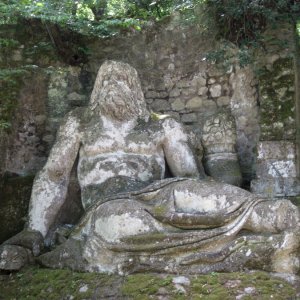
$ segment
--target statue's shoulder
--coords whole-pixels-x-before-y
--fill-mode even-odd
[[[85,109],[83,108],[75,108],[67,113],[64,117],[61,123],[61,127],[60,125],[61,130],[71,130],[75,132],[78,131],[82,123],[82,116],[84,115],[85,111]]]
[[[86,108],[82,107],[78,107],[68,112],[65,116],[63,120],[64,123],[74,122],[74,124],[78,124],[78,125],[82,124],[82,123],[85,119],[86,112]]]

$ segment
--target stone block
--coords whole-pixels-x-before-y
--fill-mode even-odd
[[[202,107],[203,103],[202,99],[199,97],[195,97],[191,99],[186,103],[186,108],[189,109],[198,109]]]
[[[193,123],[197,121],[197,115],[194,113],[190,113],[188,114],[183,114],[181,118],[181,121],[184,123]]]
[[[283,159],[279,160],[273,159],[268,159],[263,161],[259,161],[257,164],[257,177],[262,179],[267,177],[276,178],[283,178],[296,177],[296,168],[295,161],[291,159]]]
[[[201,96],[206,96],[208,91],[208,88],[204,86],[205,87],[200,87],[198,90],[198,95]]]
[[[213,98],[220,97],[222,94],[222,88],[220,84],[216,84],[212,85],[209,89],[210,93]]]
[[[279,197],[296,196],[300,194],[300,183],[299,179],[295,178],[265,178],[264,180],[258,179],[252,180],[251,183],[250,191],[253,193],[266,197],[270,198]]]
[[[182,80],[180,81],[175,85],[179,88],[187,88],[192,86],[192,82],[187,80]]]
[[[257,148],[258,154],[258,158],[257,156],[258,161],[260,161],[270,159],[279,159],[277,160],[286,159],[295,159],[295,145],[293,142],[281,141],[265,141],[259,143]]]
[[[158,98],[162,98],[163,99],[168,97],[169,95],[167,92],[163,91],[161,91],[160,93],[159,91]]]
[[[159,97],[159,93],[155,91],[148,91],[147,93],[146,91],[145,98],[155,98]]]
[[[216,83],[216,79],[215,78],[211,78],[208,80],[208,84],[211,85],[215,83]]]
[[[211,112],[211,113],[216,111],[217,107],[216,103],[212,100],[206,99],[208,100],[204,100],[203,103],[202,111],[203,110],[207,112]]]
[[[171,109],[170,103],[166,100],[160,99],[155,99],[151,105],[150,105],[154,112],[160,112],[167,111]]]
[[[171,62],[168,66],[168,70],[170,71],[174,71],[175,69],[175,65],[172,63]]]
[[[230,105],[230,97],[226,96],[222,96],[224,97],[219,97],[217,100],[218,107],[219,106],[225,106]]]
[[[290,196],[297,195],[300,191],[300,186],[298,178],[297,180],[296,163],[296,154],[295,145],[293,142],[281,141],[263,141],[258,144],[257,153],[256,173],[257,179],[251,181],[251,190],[255,193],[267,196]]]
[[[171,90],[169,94],[169,97],[178,97],[180,94],[180,90],[177,88],[175,88]]]
[[[202,76],[195,76],[192,81],[192,86],[197,87],[205,87],[206,85],[206,78],[205,78]]]
[[[171,104],[172,110],[176,111],[180,111],[185,109],[185,104],[183,100],[179,98],[178,98],[172,103]]]
[[[181,90],[181,94],[185,96],[189,96],[197,94],[197,88],[193,86],[192,86],[188,88],[182,88]]]

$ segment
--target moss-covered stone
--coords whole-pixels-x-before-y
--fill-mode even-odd
[[[27,72],[19,67],[15,69],[1,69],[0,72],[0,82],[1,86],[0,93],[1,104],[0,109],[0,135],[2,130],[6,130],[10,128],[12,124],[13,115],[17,106],[17,97],[19,93],[21,86],[21,77]],[[0,67],[1,68],[1,64]]]
[[[283,280],[275,278],[264,272],[240,273],[212,273],[208,275],[204,275],[188,276],[187,284],[178,284],[174,279],[179,275],[151,274],[136,274],[125,277],[95,273],[80,273],[67,270],[55,270],[43,269],[35,267],[28,267],[17,273],[0,277],[0,299],[109,299],[107,298],[116,299],[192,299],[237,299],[237,297],[245,299],[286,299],[296,297],[297,292],[295,288]]]
[[[291,88],[294,84],[293,62],[292,58],[286,57],[288,58],[281,58],[275,61],[271,69],[263,68],[259,75],[260,106],[261,108],[261,140],[292,140],[294,139],[296,127],[295,122],[295,93]]]

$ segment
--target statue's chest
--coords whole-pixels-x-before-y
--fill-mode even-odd
[[[159,150],[161,142],[158,134],[153,134],[149,131],[145,130],[141,131],[133,131],[129,133],[124,132],[115,130],[106,131],[98,132],[96,130],[86,134],[82,141],[82,150],[88,155],[94,155],[103,153],[122,152],[132,153],[139,154],[155,154]]]

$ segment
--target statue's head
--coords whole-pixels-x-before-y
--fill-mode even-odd
[[[122,62],[112,61],[105,61],[99,69],[90,100],[90,106],[91,110],[99,112],[100,114],[120,121],[125,120],[130,120],[138,117],[143,119],[147,119],[149,115],[146,105],[141,87],[141,84],[136,70],[128,64]]]

